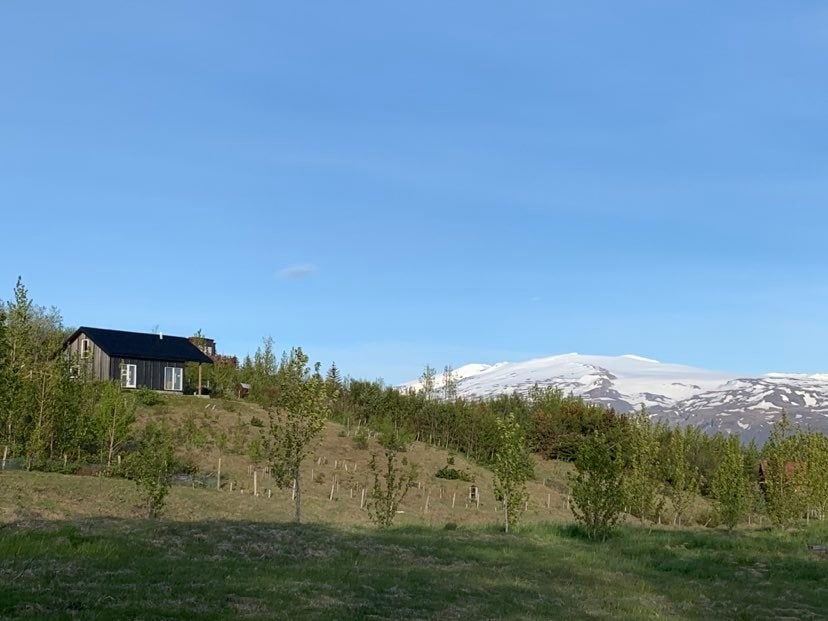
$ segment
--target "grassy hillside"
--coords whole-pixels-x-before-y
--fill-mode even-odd
[[[824,619],[828,587],[827,561],[806,546],[828,541],[828,526],[820,524],[803,531],[777,533],[755,527],[730,534],[719,530],[624,527],[605,544],[589,543],[578,536],[566,506],[566,464],[538,462],[524,527],[514,536],[500,533],[501,515],[492,496],[490,471],[422,443],[413,443],[405,455],[419,467],[419,486],[411,489],[394,528],[384,533],[373,528],[360,504],[361,490],[370,483],[367,461],[378,446],[373,438],[361,449],[354,440],[354,429],[328,423],[314,454],[304,466],[303,506],[306,525],[292,525],[291,490],[277,490],[250,452],[263,428],[251,424],[256,417],[267,424],[262,410],[242,402],[167,397],[165,403],[141,409],[140,420],[167,420],[178,432],[178,457],[198,468],[207,487],[184,482],[173,487],[162,521],[145,521],[134,483],[122,479],[12,470],[0,474],[0,619],[229,619],[538,619],[561,618],[608,619]],[[440,480],[433,475],[452,458],[454,467],[471,473],[483,496],[480,505],[468,502],[469,482]],[[252,469],[259,473],[260,496],[252,496]],[[223,487],[216,489],[214,474],[221,456]]]

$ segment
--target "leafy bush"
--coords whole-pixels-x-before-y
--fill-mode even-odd
[[[577,454],[575,465],[578,474],[570,476],[573,503],[572,511],[576,519],[582,523],[587,535],[590,539],[605,539],[622,516],[625,501],[624,480],[625,464],[622,457],[623,451],[617,439],[600,432],[595,432],[582,442]]]
[[[364,450],[368,448],[368,438],[366,433],[361,429],[353,438],[353,444],[356,449]]]
[[[163,397],[158,393],[143,385],[134,392],[139,403],[145,406],[150,407],[164,403]]]
[[[459,480],[469,482],[473,481],[473,477],[468,472],[451,467],[447,465],[436,472],[435,477],[450,480]]]
[[[253,416],[251,419],[250,424],[253,427],[262,428],[264,427],[264,423],[262,419],[258,418],[257,416]]]
[[[192,453],[187,453],[183,456],[175,460],[175,461],[171,466],[171,471],[182,474],[193,475],[198,473],[200,469],[197,463],[196,456]]]
[[[128,475],[134,480],[145,503],[149,517],[153,518],[158,516],[163,508],[171,483],[171,476],[174,468],[173,445],[172,435],[163,427],[151,423],[146,426],[141,435],[139,448],[137,452],[130,455],[128,466]]]

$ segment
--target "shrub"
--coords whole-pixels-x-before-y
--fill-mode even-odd
[[[264,427],[264,423],[262,419],[258,418],[257,416],[253,416],[251,419],[250,424],[253,427],[262,428]]]
[[[445,466],[436,472],[435,477],[450,480],[459,480],[469,482],[473,481],[473,477],[468,472],[447,466]]]
[[[377,455],[373,455],[369,463],[369,467],[374,480],[367,508],[370,519],[380,528],[391,527],[399,506],[405,497],[411,484],[416,478],[416,469],[404,457],[398,462],[399,445],[405,447],[405,439],[401,437],[394,431],[385,434],[384,443],[384,467],[377,462]]]
[[[458,524],[453,522],[449,522],[445,524],[444,529],[445,530],[457,530],[458,528]]]
[[[135,391],[137,401],[142,405],[150,407],[164,403],[163,397],[158,393],[145,386],[142,386]]]
[[[622,515],[625,499],[623,478],[625,470],[625,465],[622,457],[623,451],[616,440],[601,432],[595,432],[580,444],[575,463],[577,474],[571,477],[573,502],[572,511],[576,519],[582,523],[587,535],[591,539],[605,539]]]
[[[361,429],[353,438],[353,444],[356,449],[364,450],[368,448],[368,438],[366,433]]]
[[[171,483],[171,477],[174,463],[173,452],[173,442],[171,434],[163,427],[151,423],[146,426],[141,435],[138,451],[130,456],[128,472],[138,487],[147,509],[148,517],[153,518],[157,517],[163,508]]]

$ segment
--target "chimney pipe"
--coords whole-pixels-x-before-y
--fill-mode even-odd
[[[163,333],[161,332],[159,332],[159,339],[163,340]]]

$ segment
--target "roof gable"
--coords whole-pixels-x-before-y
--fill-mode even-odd
[[[79,328],[67,339],[67,343],[73,342],[82,332],[108,355],[114,357],[183,362],[212,363],[212,360],[186,338],[182,337],[154,334],[131,332],[89,327],[84,326]]]

